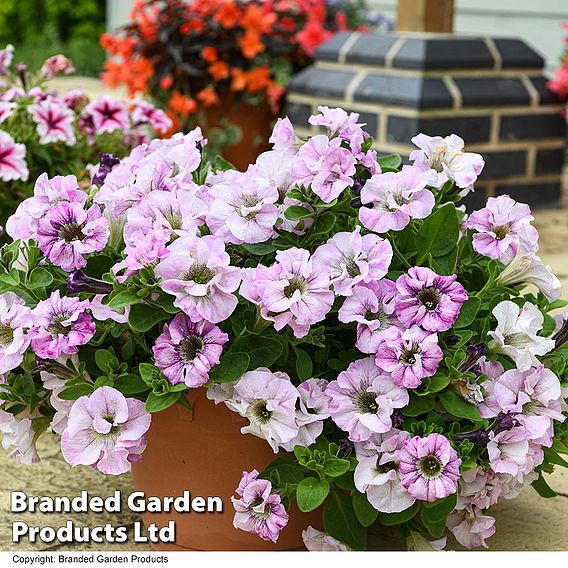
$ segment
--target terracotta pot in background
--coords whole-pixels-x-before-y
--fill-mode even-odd
[[[249,422],[222,404],[216,405],[207,399],[203,388],[191,391],[190,400],[193,406],[192,412],[178,404],[154,414],[148,436],[148,444],[141,462],[133,464],[133,472],[136,489],[145,492],[146,496],[181,496],[184,490],[190,491],[192,497],[220,496],[224,505],[223,513],[145,513],[141,515],[145,524],[154,523],[160,527],[167,525],[169,520],[174,520],[176,525],[176,544],[159,544],[154,546],[156,550],[285,550],[304,549],[301,533],[309,524],[321,530],[321,511],[303,515],[293,504],[289,512],[290,518],[288,525],[282,530],[277,545],[264,541],[257,536],[234,528],[232,523],[234,512],[230,499],[241,478],[243,471],[262,470],[276,458],[266,441],[248,434],[243,436],[239,429]]]
[[[204,109],[206,124],[204,128],[206,134],[207,128],[222,127],[225,121],[240,127],[242,138],[238,143],[226,146],[223,151],[223,157],[236,166],[239,170],[244,171],[252,164],[261,153],[270,149],[268,141],[271,134],[273,124],[276,118],[267,102],[263,102],[257,105],[252,105],[234,101],[233,96],[224,96],[219,105]]]

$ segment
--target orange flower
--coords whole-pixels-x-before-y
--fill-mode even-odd
[[[242,53],[245,58],[249,59],[253,59],[257,55],[265,50],[265,46],[261,40],[259,34],[255,31],[247,30],[243,37],[239,38],[238,43]]]
[[[219,98],[215,91],[212,87],[208,87],[203,89],[197,94],[197,98],[207,107],[214,106],[220,103]]]
[[[148,82],[154,73],[154,69],[151,63],[145,59],[142,58],[134,60],[128,59],[121,63],[111,60],[104,62],[105,70],[100,76],[106,84],[113,88],[122,84],[126,85],[129,96],[133,96],[138,93],[145,93],[147,90]]]
[[[174,81],[172,76],[168,74],[162,77],[159,82],[160,88],[164,90],[169,90],[172,86]]]
[[[216,14],[215,17],[218,23],[223,27],[227,29],[231,29],[239,19],[241,15],[239,10],[232,1],[226,1]]]
[[[218,52],[216,48],[212,47],[205,47],[202,51],[202,56],[205,61],[209,63],[213,63],[218,60]]]
[[[277,15],[268,9],[264,9],[251,3],[247,7],[244,15],[241,20],[242,26],[248,31],[246,32],[253,31],[259,34],[263,33],[265,34],[270,32],[274,23],[277,21]]]
[[[235,67],[231,71],[233,77],[231,86],[232,90],[241,91],[245,89],[247,85],[247,75],[246,71]]]
[[[249,93],[254,93],[262,91],[268,88],[271,83],[271,72],[270,67],[266,66],[260,66],[248,72],[247,83],[247,89]]]
[[[211,64],[208,69],[209,72],[215,81],[219,81],[225,79],[229,76],[229,68],[226,62],[221,61],[217,61]]]
[[[195,112],[197,106],[196,101],[192,99],[185,96],[179,91],[175,90],[172,95],[168,103],[168,110],[178,114],[184,117],[186,117]]]

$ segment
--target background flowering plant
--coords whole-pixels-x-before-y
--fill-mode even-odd
[[[560,60],[560,66],[555,71],[554,78],[547,84],[550,89],[558,94],[561,98],[565,99],[568,95],[568,49],[565,48]],[[563,24],[563,28],[568,31],[568,22]],[[564,41],[568,45],[568,37],[566,37]]]
[[[278,456],[265,471],[245,471],[233,497],[235,527],[275,542],[286,525],[292,500],[306,513],[321,507],[325,534],[309,526],[303,537],[309,550],[365,549],[367,528],[376,522],[394,527],[412,548],[443,548],[446,527],[467,548],[483,546],[496,529],[488,511],[500,499],[513,499],[528,482],[544,497],[554,496],[542,474],[568,464],[561,455],[568,452],[565,413],[568,324],[564,314],[553,317],[550,312],[565,307],[558,280],[537,256],[538,238],[529,208],[505,195],[490,198],[485,207],[468,215],[456,203],[472,189],[485,164],[481,155],[465,152],[461,138],[416,135],[408,166],[395,154],[378,158],[356,114],[324,107],[309,121],[326,132],[301,142],[287,119],[278,120],[270,141],[273,147],[242,173],[220,160],[210,165],[202,152],[206,143],[199,129],[141,145],[118,164],[100,171],[90,188],[81,190],[73,176],[38,179],[34,196],[23,203],[9,221],[6,230],[15,240],[0,251],[0,372],[3,376],[0,422],[4,444],[20,462],[38,461],[34,440],[48,428],[60,434],[63,456],[72,465],[87,464],[107,474],[121,473],[142,457],[152,414],[177,403],[187,405],[187,389],[206,388],[208,398],[249,420],[240,432],[265,439]]]
[[[47,59],[37,74],[28,73],[25,63],[13,65],[13,46],[9,45],[0,51],[0,226],[4,226],[6,219],[15,209],[17,204],[32,193],[33,183],[41,173],[46,172],[50,175],[75,173],[88,184],[90,175],[86,168],[90,164],[98,162],[102,152],[123,158],[133,148],[158,133],[165,134],[171,127],[171,121],[164,113],[145,101],[135,100],[128,104],[108,96],[91,101],[83,89],[72,89],[60,96],[47,82],[59,74],[70,75],[74,70],[72,62],[60,54]]]
[[[328,2],[321,0],[280,0],[275,2],[232,0],[194,0],[190,3],[179,0],[147,0],[137,2],[130,16],[131,22],[119,35],[103,35],[101,44],[113,58],[106,62],[103,77],[110,86],[125,84],[131,94],[148,93],[166,108],[176,127],[195,125],[195,121],[189,119],[198,109],[227,104],[227,96],[235,96],[253,104],[266,100],[277,114],[279,103],[291,74],[308,64],[315,48],[339,30],[363,26],[366,22],[364,1]],[[203,117],[198,117],[198,122],[203,125]]]

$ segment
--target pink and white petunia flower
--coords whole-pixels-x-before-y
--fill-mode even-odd
[[[508,356],[514,361],[520,371],[525,371],[532,367],[540,367],[540,361],[536,358],[551,351],[555,346],[554,340],[539,336],[538,333],[542,328],[544,321],[544,317],[542,313],[536,306],[529,302],[525,302],[522,308],[510,300],[499,302],[492,312],[497,320],[497,326],[494,331],[489,331],[488,335],[493,339],[487,344],[490,351]]]
[[[506,263],[510,261],[518,252],[521,240],[532,246],[530,252],[536,253],[538,238],[538,231],[530,224],[534,218],[528,205],[516,202],[507,195],[501,195],[497,197],[490,197],[483,209],[471,212],[464,226],[475,231],[473,238],[473,247],[476,252],[493,259],[499,259]]]
[[[151,424],[151,415],[145,411],[143,402],[133,398],[126,398],[117,390],[106,385],[95,390],[91,395],[79,397],[69,412],[67,429],[62,434],[61,447],[64,458],[73,467],[80,465],[90,465],[105,474],[118,475],[130,471],[132,462],[139,461],[146,446],[146,434]]]
[[[486,539],[492,536],[496,532],[495,522],[495,518],[482,514],[482,510],[476,507],[469,507],[465,509],[452,511],[448,517],[446,525],[460,544],[469,549],[477,548],[481,546],[487,549]]]
[[[252,371],[246,372],[235,385],[232,398],[226,402],[227,406],[249,420],[249,425],[240,429],[243,434],[249,433],[266,440],[276,454],[280,446],[296,437],[299,432],[299,426],[296,420],[296,404],[299,398],[298,391],[291,382],[289,376],[282,372],[273,372],[266,368],[259,368]]]
[[[28,417],[22,417],[16,416],[0,408],[0,434],[2,434],[2,445],[4,449],[9,451],[9,455],[18,463],[29,465],[40,461],[35,444],[35,437],[32,420]]]
[[[10,134],[0,130],[0,180],[7,181],[18,180],[27,181],[29,174],[29,170],[25,160],[26,152],[26,147],[24,144],[16,143]]]
[[[404,442],[402,448],[398,453],[403,486],[415,499],[432,502],[457,492],[457,482],[460,476],[460,469],[461,461],[447,439],[442,435],[433,433],[423,438],[416,436]]]
[[[415,498],[409,494],[402,484],[402,475],[399,468],[399,453],[403,444],[410,436],[408,432],[392,429],[388,433],[372,436],[367,442],[354,444],[358,463],[354,473],[354,482],[357,489],[361,492],[366,494],[370,504],[379,511],[385,513],[397,513],[405,510],[415,502]]]
[[[17,106],[17,104],[13,102],[0,100],[0,124],[4,123],[13,113],[13,111]]]
[[[327,534],[312,527],[313,526],[308,526],[302,533],[302,539],[307,550],[317,552],[349,551],[351,550],[348,546]]]
[[[257,479],[258,471],[254,470],[250,472],[244,472],[238,487],[235,491],[239,498],[231,497],[231,501],[235,510],[233,526],[238,529],[256,534],[264,540],[276,543],[281,530],[287,525],[289,517],[278,493],[272,492],[272,485],[269,480]]]
[[[86,106],[82,115],[91,118],[95,132],[98,134],[107,133],[111,133],[117,130],[126,131],[130,125],[130,121],[127,106],[124,102],[120,101],[108,96],[103,96],[94,101]]]
[[[409,157],[415,164],[414,165],[429,173],[429,180],[428,184],[439,189],[449,180],[453,181],[456,185],[467,193],[476,181],[484,166],[484,161],[481,155],[474,153],[468,153],[464,151],[464,140],[454,134],[443,138],[439,136],[432,137],[424,134],[420,134],[412,138],[412,142],[420,149],[412,151]]]
[[[444,354],[438,345],[438,337],[436,333],[431,333],[423,330],[417,326],[413,326],[403,331],[396,328],[384,338],[377,351],[375,360],[378,367],[391,374],[393,382],[399,386],[409,388],[417,388],[422,382],[422,378],[434,375]]]
[[[395,298],[397,293],[395,283],[385,278],[380,280],[357,285],[352,288],[352,295],[346,298],[338,313],[338,320],[344,323],[357,322],[357,333],[356,348],[363,353],[373,354],[377,352],[379,345],[388,333],[392,331],[392,326],[401,327],[395,312]]]
[[[346,232],[338,232],[324,244],[317,248],[312,257],[315,264],[320,265],[330,273],[331,281],[335,294],[343,296],[350,296],[354,286],[360,283],[368,283],[380,280],[387,274],[392,258],[393,252],[389,241],[372,234],[360,235],[360,227],[356,227],[352,233]]]
[[[22,363],[24,355],[30,343],[31,338],[27,331],[33,326],[31,311],[25,304],[23,300],[11,292],[6,292],[0,296],[0,375],[12,370],[19,366]]]
[[[350,441],[361,442],[367,440],[373,433],[384,433],[390,431],[392,427],[391,416],[395,408],[402,408],[409,403],[409,395],[405,388],[396,386],[390,376],[384,373],[376,366],[373,355],[369,357],[352,362],[347,369],[339,374],[337,380],[330,382],[326,389],[325,393],[329,400],[328,408],[332,419],[342,430],[348,432]]]
[[[71,355],[77,353],[79,346],[87,344],[96,333],[96,326],[92,318],[86,311],[89,307],[89,301],[73,297],[61,296],[59,290],[55,290],[48,299],[39,302],[32,312],[34,326],[30,332],[32,349],[37,356],[47,359],[57,359],[61,354]]]
[[[279,330],[288,325],[292,328],[296,337],[304,337],[308,332],[311,325],[323,320],[333,305],[334,295],[329,288],[329,272],[314,264],[308,250],[296,248],[276,252],[276,263],[269,267],[261,265],[244,273],[241,295],[258,306],[263,319],[274,322],[275,329]]]
[[[170,383],[175,384],[183,382],[190,388],[195,388],[203,385],[208,382],[210,369],[219,363],[224,344],[229,340],[229,336],[218,327],[204,320],[197,323],[192,322],[185,314],[177,314],[170,324],[164,325],[163,332],[156,340],[153,350],[156,365],[164,374]]]
[[[166,292],[175,296],[174,305],[188,315],[193,322],[204,320],[214,323],[218,323],[228,318],[237,306],[238,299],[234,294],[241,281],[241,273],[239,268],[230,265],[230,258],[221,239],[215,236],[208,235],[203,237],[186,236],[176,240],[168,247],[169,255],[162,259],[155,269],[155,273],[161,280],[160,287]]]
[[[513,427],[512,429],[502,431],[497,434],[490,433],[490,439],[487,445],[487,451],[492,470],[498,473],[505,473],[515,476],[524,473],[527,463],[529,452],[529,436],[527,431],[522,427]]]
[[[445,331],[451,328],[458,316],[462,305],[469,297],[461,284],[456,281],[458,275],[446,276],[440,276],[430,269],[425,267],[413,267],[397,279],[396,284],[398,294],[396,300],[396,313],[402,324],[408,327],[416,324],[429,331]]]
[[[391,230],[399,231],[405,228],[412,219],[423,219],[431,213],[435,203],[434,195],[426,186],[428,181],[427,174],[418,168],[410,166],[404,166],[400,172],[390,172],[373,175],[365,184],[361,191],[361,201],[363,205],[359,212],[359,218],[361,222],[367,229],[380,233],[385,233]]]
[[[74,113],[64,102],[53,98],[49,97],[41,102],[29,106],[28,110],[37,126],[37,132],[40,138],[40,144],[46,144],[55,143],[60,141],[72,147],[76,143],[76,139],[73,125],[74,119]]]
[[[316,135],[308,140],[299,150],[293,160],[292,169],[292,177],[296,184],[306,186],[311,185],[312,191],[326,203],[330,203],[335,199],[348,187],[354,183],[352,177],[356,172],[356,161],[352,153],[341,146],[342,140],[338,138],[329,139],[326,135]]]
[[[85,256],[94,252],[99,252],[105,248],[110,234],[108,221],[97,204],[92,205],[88,210],[84,209],[82,204],[76,202],[72,203],[63,201],[48,210],[43,218],[39,220],[36,237],[38,245],[43,254],[54,264],[69,272],[85,267],[87,263]]]

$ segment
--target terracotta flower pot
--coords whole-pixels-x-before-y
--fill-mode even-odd
[[[205,397],[205,389],[197,389],[190,394],[193,412],[177,403],[164,411],[154,414],[148,437],[148,444],[141,462],[133,464],[133,472],[136,489],[145,492],[146,496],[181,496],[184,490],[190,491],[192,497],[220,496],[223,501],[223,513],[142,513],[144,524],[154,523],[160,527],[167,525],[173,519],[176,525],[176,543],[152,545],[158,550],[291,550],[304,548],[300,533],[309,525],[321,528],[321,511],[303,515],[293,504],[289,512],[290,521],[281,533],[277,544],[263,541],[258,536],[235,529],[232,524],[234,512],[230,499],[239,483],[243,471],[255,469],[262,471],[276,456],[265,441],[254,436],[241,434],[239,429],[248,422],[222,404],[216,405]]]
[[[207,128],[220,127],[226,122],[240,127],[242,138],[238,143],[226,146],[223,151],[223,157],[236,166],[239,170],[244,171],[252,164],[261,153],[270,149],[268,142],[272,129],[272,125],[276,118],[267,102],[254,105],[237,102],[230,96],[224,96],[219,105],[204,109],[206,122],[205,133]]]

